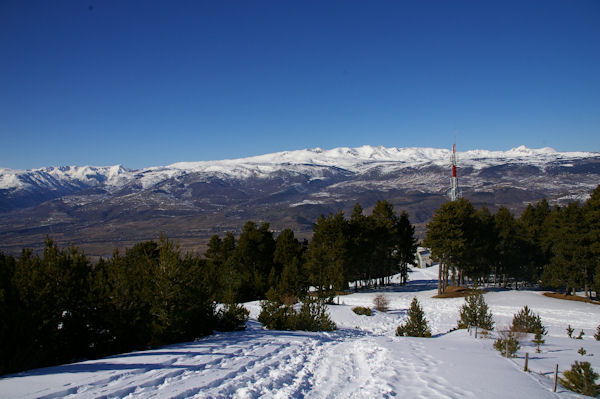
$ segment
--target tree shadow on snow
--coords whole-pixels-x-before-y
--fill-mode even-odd
[[[290,342],[312,340],[323,344],[344,339],[344,338],[368,335],[367,332],[344,328],[330,332],[321,332],[270,330],[263,329],[261,324],[255,320],[249,320],[247,330],[232,332],[219,332],[213,335],[200,338],[195,341],[165,346],[158,349],[120,354],[101,359],[32,370],[2,377],[16,377],[35,376],[72,373],[91,373],[101,371],[117,371],[137,370],[141,373],[162,369],[175,371],[180,370],[201,371],[210,366],[215,359],[199,360],[198,357],[215,357],[219,359],[234,358],[240,356],[253,356],[253,351],[266,345],[284,345]],[[149,357],[148,362],[127,363],[126,359],[138,358]],[[168,358],[152,361],[151,357],[164,357]]]

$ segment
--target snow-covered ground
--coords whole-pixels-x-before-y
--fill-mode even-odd
[[[539,355],[528,337],[522,340],[518,357],[510,360],[501,357],[492,347],[493,338],[474,338],[465,330],[446,332],[456,326],[458,311],[465,299],[434,299],[437,269],[429,268],[412,272],[407,286],[340,296],[340,305],[330,306],[330,314],[340,330],[330,333],[265,331],[255,319],[260,309],[257,302],[247,303],[252,318],[246,331],[218,334],[195,341],[156,349],[10,375],[0,379],[0,398],[40,398],[77,397],[86,398],[139,397],[148,398],[225,397],[248,398],[266,397],[275,398],[368,398],[391,397],[424,398],[563,398],[581,397],[559,386],[557,393],[552,392],[552,375],[556,363],[563,372],[576,360],[590,362],[596,371],[600,370],[600,342],[594,340],[593,335],[600,320],[600,306],[549,298],[536,291],[497,291],[486,293],[485,298],[493,313],[498,327],[508,326],[514,314],[526,304],[540,315],[549,332]],[[395,328],[406,318],[406,311],[414,295],[422,305],[434,334],[432,339],[394,337]],[[387,313],[376,312],[371,317],[355,315],[351,310],[355,305],[372,306],[373,298],[382,292],[389,299],[391,310]],[[569,323],[577,333],[583,329],[585,333],[583,340],[569,339],[564,331]],[[526,351],[530,358],[528,374],[522,371]],[[588,352],[584,357],[576,352],[581,346]]]

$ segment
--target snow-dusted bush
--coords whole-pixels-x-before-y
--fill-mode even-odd
[[[428,326],[428,324],[423,311],[416,297],[412,301],[408,313],[409,318],[406,323],[399,326],[396,331],[396,336],[426,337],[431,337],[431,332]]]
[[[370,308],[361,306],[357,306],[352,309],[355,314],[361,315],[372,316],[372,312]]]
[[[600,325],[598,325],[596,332],[594,335],[595,340],[600,341]]]
[[[547,334],[546,333],[546,329],[542,324],[540,316],[533,313],[530,308],[526,305],[524,308],[514,315],[512,322],[511,330],[516,332],[535,333],[539,332],[543,335]]]
[[[387,312],[389,309],[389,301],[383,294],[379,294],[373,299],[375,309],[382,312]]]
[[[563,372],[564,378],[559,377],[559,381],[563,386],[571,391],[594,397],[600,396],[600,385],[595,383],[599,376],[593,369],[589,362],[581,362],[575,361],[570,370]]]
[[[461,307],[460,314],[460,320],[458,320],[458,328],[466,328],[470,326],[482,328],[488,330],[492,330],[494,325],[493,316],[486,303],[481,292],[477,291],[476,293],[465,298],[465,304]]]

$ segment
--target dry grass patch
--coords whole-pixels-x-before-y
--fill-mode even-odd
[[[588,298],[584,297],[577,296],[551,292],[546,292],[542,295],[549,297],[558,299],[569,300],[573,301],[584,302],[593,304],[600,305],[600,302],[596,300],[592,300]]]
[[[474,289],[463,286],[451,286],[447,288],[445,293],[433,296],[433,298],[454,298],[467,297],[472,295],[478,292],[484,293],[487,291]]]

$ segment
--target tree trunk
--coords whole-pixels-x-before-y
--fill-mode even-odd
[[[590,298],[590,295],[588,283],[586,281],[585,286],[585,294],[587,298]]]
[[[441,284],[442,278],[442,271],[443,263],[441,262],[439,263],[438,278],[438,294],[439,296],[442,292],[442,288]]]
[[[497,267],[495,267],[494,270],[494,287],[497,287]]]
[[[449,278],[449,265],[446,264],[444,270],[444,275],[443,290],[444,294],[446,290],[447,290]]]

